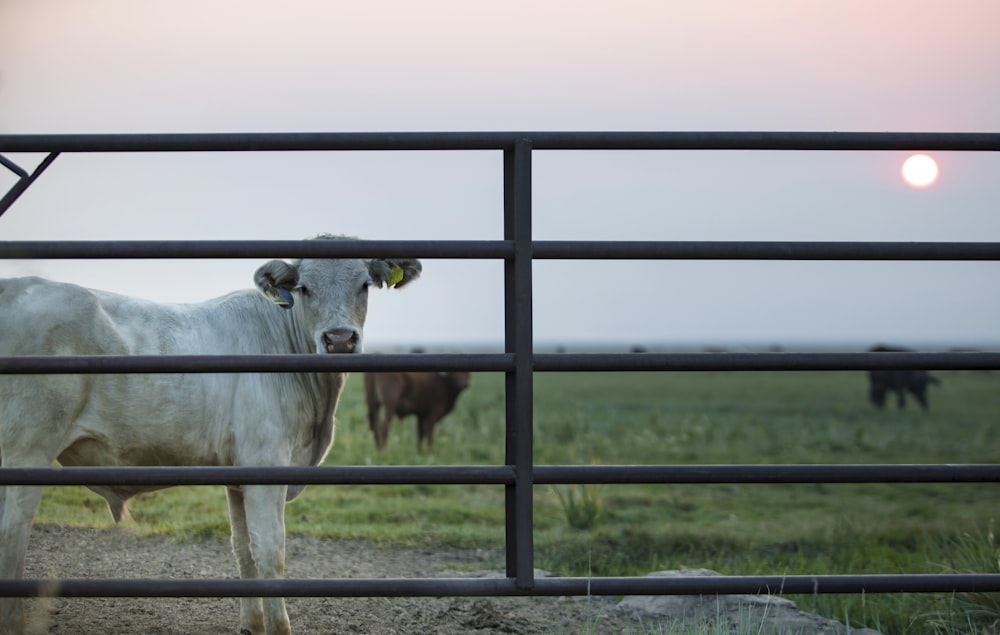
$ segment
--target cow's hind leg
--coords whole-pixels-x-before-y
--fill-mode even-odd
[[[0,579],[19,579],[23,577],[25,557],[32,521],[39,505],[43,488],[38,486],[25,486],[9,485],[0,487]],[[0,633],[23,633],[26,628],[24,613],[23,600],[19,598],[0,598]],[[16,466],[35,466],[48,464],[43,459]],[[9,459],[0,468],[16,467]]]
[[[23,575],[25,556],[31,524],[41,498],[42,488],[35,486],[0,486],[0,579],[20,579]],[[23,600],[19,598],[0,598],[0,633],[20,633],[25,631]]]
[[[284,506],[287,488],[283,486],[244,486],[241,490],[229,490],[229,502],[235,552],[243,577],[280,578],[284,576],[285,556],[284,529]],[[241,599],[241,631],[256,635],[290,635],[291,629],[283,597]]]

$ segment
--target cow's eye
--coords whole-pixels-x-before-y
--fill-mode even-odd
[[[295,288],[304,296],[308,296],[310,295],[310,291],[307,287],[302,285],[299,285]]]

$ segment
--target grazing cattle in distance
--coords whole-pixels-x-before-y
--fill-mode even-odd
[[[435,425],[453,409],[459,395],[469,386],[470,372],[382,372],[365,374],[364,381],[369,423],[375,439],[376,448],[381,452],[385,448],[391,423],[394,417],[417,416],[417,451],[431,451],[433,443],[433,430]]]
[[[898,407],[902,410],[905,406],[905,396],[908,391],[913,395],[924,410],[928,410],[927,387],[931,384],[939,384],[939,379],[931,375],[928,371],[922,370],[873,369],[868,371],[869,383],[869,397],[872,403],[878,408],[883,408],[885,404],[887,393],[892,392],[896,393]],[[904,348],[895,348],[880,344],[871,348],[869,352],[909,352]]]
[[[65,466],[312,466],[322,462],[334,439],[334,415],[345,379],[345,373],[292,373],[0,375],[0,468],[49,466],[55,459]],[[420,276],[421,262],[409,259],[306,259],[290,262],[275,259],[258,268],[253,278],[259,290],[249,289],[192,305],[161,304],[34,277],[0,280],[0,356],[38,355],[341,354],[361,351],[369,287],[402,287]],[[251,485],[227,487],[233,546],[241,578],[276,578],[284,575],[284,506],[301,492],[304,486]],[[0,486],[0,578],[22,578],[30,526],[41,498],[41,486]],[[241,598],[239,632],[254,635],[291,633],[283,598]],[[134,485],[106,485],[90,488],[105,498],[115,521],[123,518],[130,497],[157,487]],[[0,633],[24,633],[26,629],[21,599],[0,597]]]

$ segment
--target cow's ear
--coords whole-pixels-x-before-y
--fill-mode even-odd
[[[272,260],[259,267],[253,276],[256,285],[264,295],[283,308],[291,308],[294,303],[290,290],[295,287],[298,281],[298,267],[281,260]]]
[[[380,288],[384,284],[390,288],[400,288],[418,278],[422,270],[422,265],[418,259],[381,259],[369,261],[369,269],[373,282]]]

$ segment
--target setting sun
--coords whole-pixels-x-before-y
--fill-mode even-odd
[[[924,154],[917,154],[909,157],[903,163],[901,172],[904,180],[913,187],[922,188],[932,185],[937,179],[939,172],[938,166],[935,160],[929,156]]]

